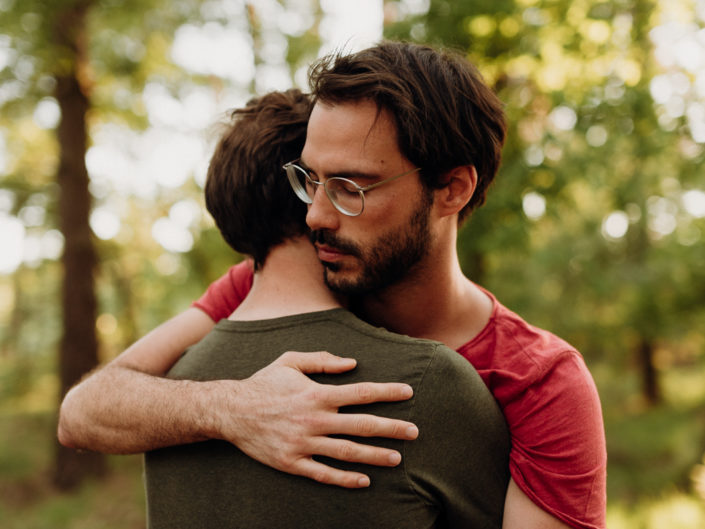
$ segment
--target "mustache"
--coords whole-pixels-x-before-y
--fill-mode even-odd
[[[327,230],[315,230],[310,232],[310,239],[313,244],[325,245],[342,252],[353,256],[360,257],[362,253],[357,245],[349,241],[347,241],[339,237]]]

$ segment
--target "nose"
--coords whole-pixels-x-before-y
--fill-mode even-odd
[[[339,218],[341,214],[336,210],[322,186],[319,185],[313,196],[313,201],[308,207],[306,219],[307,224],[312,231],[321,229],[336,230],[339,225]]]

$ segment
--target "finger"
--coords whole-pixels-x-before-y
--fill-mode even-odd
[[[344,439],[325,437],[321,437],[317,441],[313,450],[314,454],[328,457],[342,461],[379,466],[390,467],[397,466],[401,461],[401,455],[398,451],[381,447],[359,443]]]
[[[356,366],[356,360],[351,358],[343,358],[324,351],[314,352],[290,352],[283,353],[275,362],[298,370],[304,373],[339,373],[351,370]]]
[[[327,417],[324,432],[319,432],[327,435],[336,434],[349,435],[361,437],[380,437],[404,440],[413,440],[417,438],[419,434],[417,426],[411,422],[372,415],[362,414],[353,414],[339,413]]]
[[[401,383],[380,383],[364,382],[359,383],[336,386],[329,385],[325,386],[325,391],[323,395],[327,404],[336,407],[352,405],[366,404],[375,402],[388,401],[388,402],[406,400],[413,396],[413,389],[409,385]]]
[[[361,473],[337,469],[318,462],[310,458],[300,459],[295,466],[287,470],[287,472],[310,478],[321,483],[338,486],[346,488],[361,488],[368,487],[371,483],[369,477]]]

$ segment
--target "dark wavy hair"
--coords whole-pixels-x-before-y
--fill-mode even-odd
[[[499,167],[506,130],[505,116],[502,103],[485,83],[476,67],[458,53],[445,50],[437,50],[427,46],[400,42],[383,42],[375,46],[349,55],[331,54],[315,62],[309,71],[309,80],[314,100],[328,105],[366,99],[374,101],[380,110],[389,111],[396,125],[400,152],[414,164],[422,169],[421,178],[427,189],[440,189],[447,184],[446,174],[453,168],[472,164],[478,172],[478,182],[473,197],[460,213],[460,220],[464,219],[470,211],[484,203],[487,190]]]
[[[226,242],[235,250],[253,258],[256,269],[260,268],[272,248],[288,239],[309,233],[305,222],[306,205],[296,197],[281,166],[287,162],[299,157],[305,142],[307,125],[312,106],[310,97],[295,88],[284,92],[275,92],[249,100],[245,107],[231,111],[229,123],[215,150],[208,169],[205,191],[206,205]]]

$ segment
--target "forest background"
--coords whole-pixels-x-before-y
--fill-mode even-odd
[[[58,446],[54,435],[59,397],[88,369],[112,358],[142,334],[183,309],[240,257],[223,243],[203,205],[203,186],[216,123],[228,109],[270,90],[306,85],[306,68],[314,58],[337,47],[352,51],[384,37],[448,46],[466,52],[506,104],[510,127],[501,170],[485,205],[463,225],[459,246],[464,271],[525,318],[566,338],[581,350],[601,392],[608,446],[608,519],[611,529],[705,528],[705,70],[705,0],[399,0],[0,0],[0,516],[4,528],[119,528],[145,526],[140,456],[77,455]]]

